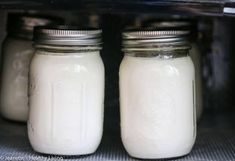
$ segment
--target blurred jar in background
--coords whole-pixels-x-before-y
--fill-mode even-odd
[[[92,15],[89,15],[89,22],[88,23],[89,27],[95,28],[99,28],[101,25],[101,17],[98,15],[94,15],[96,14]]]
[[[186,30],[190,30],[190,33],[189,38],[191,42],[191,46],[190,55],[195,66],[195,72],[196,78],[195,76],[196,86],[196,111],[197,119],[198,121],[201,117],[203,109],[202,89],[202,81],[201,54],[198,46],[196,40],[197,42],[197,25],[196,21],[192,20],[186,20],[184,19],[180,20],[176,20],[172,19],[170,20],[151,20],[144,22],[143,23],[143,28],[148,29],[162,29],[167,30],[171,29]]]
[[[28,73],[30,61],[33,55],[34,51],[31,40],[33,35],[33,28],[36,26],[52,25],[62,23],[61,19],[55,18],[48,18],[37,16],[29,15],[9,14],[7,24],[7,36],[3,44],[3,60],[2,71],[1,94],[1,102],[0,100],[1,108],[1,113],[4,118],[16,121],[27,121],[28,115]]]

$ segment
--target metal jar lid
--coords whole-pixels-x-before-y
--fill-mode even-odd
[[[147,50],[151,51],[158,50],[172,50],[177,48],[178,49],[189,49],[190,47],[189,43],[187,39],[187,35],[189,34],[189,31],[185,30],[160,30],[156,31],[152,30],[154,31],[129,31],[125,32],[122,34],[123,40],[123,51],[138,51]]]
[[[84,47],[88,46],[92,47],[92,46],[99,49],[102,42],[102,30],[94,29],[88,29],[82,30],[76,27],[60,26],[56,26],[52,27],[36,27],[34,31],[34,36],[33,40],[36,45],[47,45],[66,46],[77,46]]]
[[[32,39],[33,35],[33,30],[35,26],[39,26],[54,25],[58,25],[63,23],[63,20],[59,18],[51,17],[46,17],[37,15],[33,15],[15,14],[10,14],[8,15],[7,30],[9,35],[18,36],[27,38]]]
[[[179,20],[175,19],[171,19],[173,20],[157,20],[147,21],[143,24],[143,28],[150,30],[186,30],[190,31],[190,33],[189,37],[195,39],[197,35],[197,24],[196,20],[186,19]]]

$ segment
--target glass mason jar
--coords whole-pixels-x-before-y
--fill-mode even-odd
[[[195,75],[196,95],[196,112],[197,120],[200,120],[203,110],[203,106],[202,87],[202,70],[201,53],[199,49],[198,45],[196,41],[197,37],[197,24],[195,20],[183,19],[182,20],[178,19],[173,19],[171,20],[153,20],[145,22],[144,25],[145,28],[154,30],[161,29],[169,29],[174,30],[178,29],[182,30],[187,29],[185,30],[190,30],[190,35],[188,35],[189,38],[191,42],[191,49],[189,53],[190,57],[191,57],[193,62],[195,66]]]
[[[28,76],[29,64],[34,52],[32,45],[33,27],[39,25],[44,25],[51,24],[52,20],[40,17],[26,16],[22,16],[13,14],[8,16],[8,25],[7,29],[8,35],[5,40],[3,46],[3,63],[1,87],[1,102],[0,100],[1,108],[1,113],[3,117],[11,120],[18,121],[27,121],[28,115]]]
[[[196,136],[196,123],[195,100],[195,77],[194,66],[189,54],[190,46],[184,36],[189,33],[186,31],[176,31],[170,30],[168,31],[131,31],[123,33],[123,50],[125,54],[120,66],[119,76],[121,123],[121,135],[123,144],[129,155],[137,158],[148,159],[170,158],[182,156],[188,154],[191,150],[194,144]]]
[[[81,155],[93,153],[97,149],[102,137],[103,125],[104,93],[104,66],[100,56],[101,44],[101,30],[79,30],[75,28],[64,27],[63,26],[51,28],[35,28],[34,40],[36,51],[31,63],[29,75],[30,79],[29,92],[29,108],[30,106],[28,125],[28,134],[30,142],[34,150],[41,153],[64,155]]]

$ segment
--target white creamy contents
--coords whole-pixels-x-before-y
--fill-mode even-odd
[[[35,151],[43,153],[65,155],[81,155],[93,153],[97,148],[101,140],[103,128],[103,112],[104,90],[104,66],[98,51],[97,52],[71,53],[53,53],[37,51],[32,61],[30,71],[30,89],[29,98],[30,112],[28,124],[28,131],[30,143]]]
[[[194,87],[195,76],[194,75],[194,67],[190,57],[183,57],[171,59],[161,59],[157,57],[134,57],[126,55],[121,63],[119,75],[120,77],[120,97],[121,119],[121,134],[123,143],[125,148],[130,155],[134,157],[147,159],[168,158],[180,156],[188,154],[191,150],[195,140],[196,134],[196,123],[194,103],[195,92]]]
[[[190,51],[190,55],[194,64],[195,68],[195,73],[196,89],[196,113],[197,119],[198,121],[201,117],[203,109],[203,105],[202,90],[202,75],[201,62],[200,58],[201,60],[201,55],[198,47],[197,44],[193,43],[192,45],[192,49]]]
[[[4,43],[3,50],[3,68],[2,72],[1,93],[1,113],[5,118],[17,121],[27,121],[28,115],[28,75],[29,65],[32,55],[33,57],[34,50],[32,46],[32,41],[28,40],[13,38],[7,38]]]

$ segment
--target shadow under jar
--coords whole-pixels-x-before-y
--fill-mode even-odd
[[[120,78],[120,100],[121,122],[121,135],[123,144],[129,155],[137,158],[148,159],[170,158],[182,156],[188,154],[191,150],[194,144],[196,135],[195,88],[195,75],[194,66],[189,54],[190,46],[185,37],[187,31],[172,31],[131,31],[123,33],[123,45],[124,57],[120,66],[119,76]]]
[[[102,138],[103,124],[104,78],[104,66],[100,56],[101,42],[101,30],[79,30],[75,28],[61,27],[53,28],[35,28],[34,40],[36,51],[31,63],[30,70],[29,101],[30,110],[28,124],[28,134],[30,142],[34,150],[41,153],[64,155],[83,155],[95,152]]]

